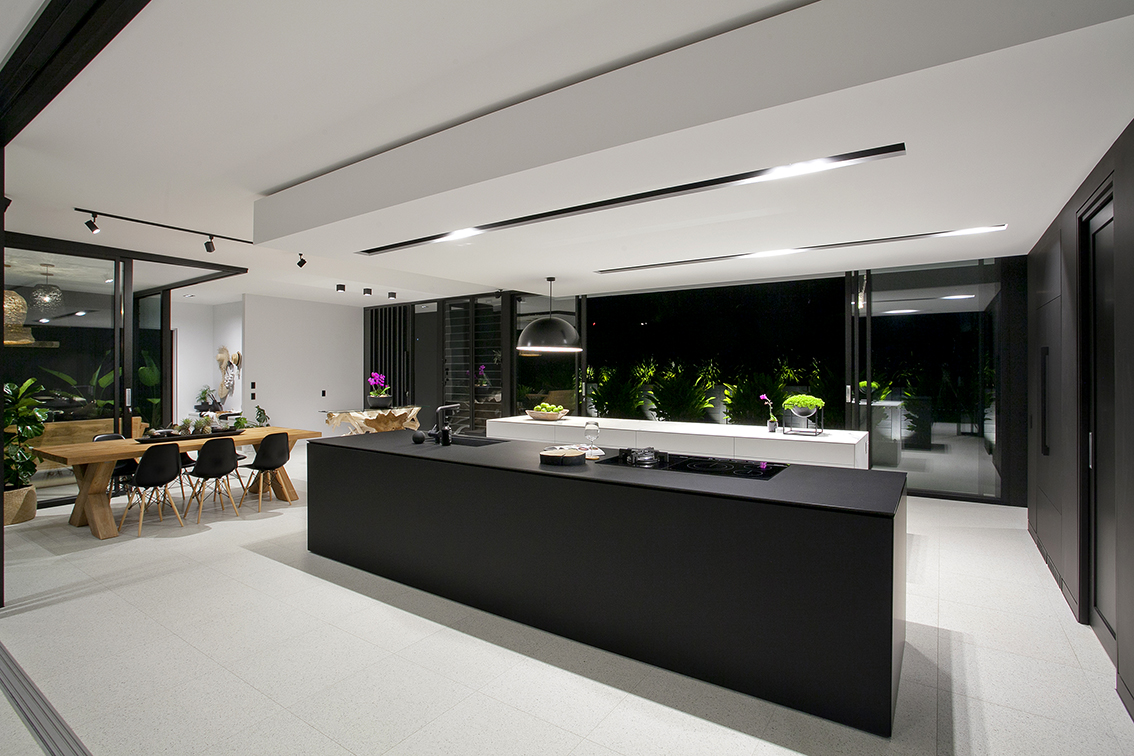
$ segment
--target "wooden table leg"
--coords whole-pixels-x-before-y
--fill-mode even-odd
[[[299,498],[285,468],[281,467],[273,474],[271,487],[273,492],[278,499],[294,502]]]
[[[79,491],[70,521],[74,526],[89,525],[91,531],[98,539],[106,539],[119,536],[113,517],[108,489],[116,462],[108,461],[75,466],[74,470],[79,482]]]

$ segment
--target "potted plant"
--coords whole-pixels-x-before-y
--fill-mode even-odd
[[[36,496],[30,480],[36,471],[35,456],[28,442],[44,432],[44,421],[48,414],[33,395],[43,389],[32,378],[20,385],[9,383],[4,384],[4,407],[3,412],[4,434],[4,526],[32,519],[36,511]]]
[[[767,421],[767,428],[770,433],[775,433],[777,430],[778,421],[774,413],[774,406],[772,401],[768,398],[767,394],[761,394],[760,399],[768,406],[769,417]]]
[[[390,394],[391,387],[387,384],[385,375],[376,372],[372,372],[368,380],[371,387],[367,399],[368,407],[372,409],[386,409],[392,406],[392,397]]]
[[[476,378],[474,383],[476,398],[482,401],[490,397],[495,392],[486,373],[486,365],[481,364],[478,369]]]
[[[785,399],[782,406],[790,411],[798,417],[804,418],[808,418],[812,416],[820,409],[824,407],[825,402],[820,398],[806,394],[795,394]]]

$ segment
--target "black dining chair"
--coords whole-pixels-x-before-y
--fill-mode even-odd
[[[139,467],[136,459],[124,459],[117,462],[112,473],[109,495],[113,497],[128,494],[130,482]],[[105,433],[94,436],[93,441],[98,442],[114,440],[124,440],[125,436],[118,433]]]
[[[141,536],[144,513],[151,504],[157,504],[159,520],[163,520],[162,510],[166,502],[171,506],[181,526],[185,525],[168,491],[168,485],[180,476],[179,450],[176,444],[159,444],[151,446],[145,451],[132,478],[132,487],[129,492],[128,504],[122,515],[117,531],[121,531],[128,513],[135,504],[139,504],[139,516],[138,535]]]
[[[192,498],[196,497],[198,504],[198,512],[197,523],[200,523],[203,499],[207,485],[211,481],[213,485],[213,500],[220,499],[222,512],[224,508],[222,492],[227,494],[235,514],[239,515],[239,509],[232,497],[228,476],[236,470],[237,460],[235,445],[231,437],[209,439],[200,449],[196,460],[188,475],[196,481],[191,481],[193,486],[189,508],[191,508]]]
[[[196,460],[190,456],[188,452],[181,452],[179,457],[180,469],[178,480],[181,488],[182,500],[187,502],[184,485],[188,481],[192,489],[192,480],[188,478],[188,474],[195,464]]]
[[[254,486],[257,490],[258,496],[258,512],[262,511],[262,502],[265,484],[267,483],[269,499],[271,498],[271,485],[276,479],[277,471],[284,467],[290,457],[290,445],[287,431],[270,434],[264,437],[258,448],[253,462],[243,467],[258,471],[258,477],[247,486],[239,504],[243,505],[244,499]],[[292,501],[287,494],[286,486],[280,486],[290,507]]]

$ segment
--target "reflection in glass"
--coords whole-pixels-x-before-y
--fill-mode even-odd
[[[518,412],[530,409],[543,402],[556,405],[561,405],[573,415],[579,414],[578,399],[578,353],[550,353],[528,354],[520,352],[517,362],[516,402]],[[548,315],[549,299],[544,296],[525,296],[517,300],[515,321],[517,338],[526,326],[535,320]],[[578,330],[576,312],[561,308],[575,300],[559,297],[557,301],[561,309],[551,313],[556,317],[567,322]]]
[[[905,471],[910,489],[999,499],[1002,485],[996,453],[996,389],[999,367],[995,345],[1000,299],[1000,285],[996,266],[975,262],[930,268],[874,272],[872,311],[872,385],[874,396],[870,427],[873,463],[877,467],[890,467]]]

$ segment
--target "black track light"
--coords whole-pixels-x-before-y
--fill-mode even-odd
[[[211,253],[215,252],[215,245],[213,241],[214,237],[210,235],[208,239],[204,244],[204,247],[207,253]]]
[[[303,256],[303,254],[299,254],[299,259],[296,265],[300,268],[304,267],[307,263]]]
[[[363,291],[363,295],[366,296],[371,296],[373,295],[372,288],[364,288]]]
[[[395,300],[396,298],[396,292],[390,291],[392,292],[388,292],[387,297],[390,300]]]
[[[336,292],[340,293],[344,293],[346,290],[346,286],[347,285],[339,283],[341,284],[336,284]]]
[[[92,234],[98,234],[100,230],[96,223],[97,214],[93,213],[91,215],[91,219],[85,222],[85,226],[89,229]]]

